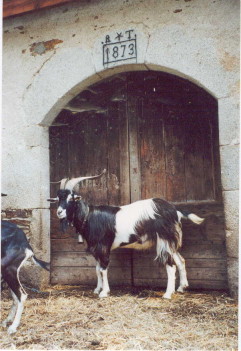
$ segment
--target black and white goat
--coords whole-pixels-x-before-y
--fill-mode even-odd
[[[0,324],[6,328],[8,323],[13,322],[8,328],[8,334],[15,333],[20,323],[22,313],[27,295],[20,281],[19,272],[29,258],[32,258],[33,262],[45,269],[49,271],[49,264],[35,257],[34,253],[22,229],[20,229],[16,224],[3,220],[1,222],[1,270],[2,280],[5,281],[10,289],[13,301],[8,317]]]
[[[73,190],[78,183],[86,179],[95,179],[100,177],[105,173],[105,169],[104,172],[98,176],[84,177],[75,178],[70,180],[63,179],[56,198],[49,199],[47,201],[58,202],[57,215],[61,221],[64,231],[68,224],[72,224],[78,233],[82,234],[88,245],[88,250],[95,258],[97,262],[96,271],[98,280],[96,289],[93,291],[101,297],[106,297],[110,291],[107,276],[110,252],[115,249],[121,247],[142,250],[149,249],[151,246],[156,245],[156,258],[160,259],[161,263],[166,266],[168,280],[167,287],[164,298],[170,299],[175,289],[175,278],[176,266],[178,267],[180,278],[180,285],[177,291],[182,292],[188,285],[185,266],[185,261],[178,251],[182,244],[181,218],[186,218],[197,224],[202,224],[203,219],[192,213],[184,214],[179,211],[171,204],[160,198],[141,200],[125,206],[106,206],[108,205],[95,206],[86,204]]]

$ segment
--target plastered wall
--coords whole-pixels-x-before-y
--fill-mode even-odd
[[[48,127],[66,103],[87,86],[115,73],[140,69],[165,71],[185,78],[202,87],[217,99],[219,111],[219,133],[223,198],[225,207],[229,284],[232,295],[237,294],[238,280],[238,182],[239,134],[239,1],[182,0],[178,1],[160,0],[138,0],[122,1],[116,0],[94,1],[73,2],[74,3],[6,19],[3,24],[3,103],[2,126],[2,191],[9,195],[2,200],[2,210],[31,210],[29,233],[31,243],[43,259],[50,260],[49,235],[49,208],[46,199],[49,195],[49,158]]]

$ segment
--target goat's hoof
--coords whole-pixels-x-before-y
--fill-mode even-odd
[[[103,298],[108,297],[108,292],[104,292],[102,291],[99,295],[100,298]]]
[[[3,321],[1,324],[2,327],[6,328],[7,326],[7,321]]]
[[[16,332],[17,330],[17,328],[12,326],[10,326],[7,331],[9,333],[7,334],[12,334]]]
[[[184,293],[184,287],[182,287],[180,286],[177,290],[177,292],[182,293]]]
[[[177,292],[184,293],[186,288],[188,288],[188,284],[184,284],[186,285],[180,286],[178,287]]]
[[[171,295],[166,293],[163,295],[164,300],[165,299],[169,299],[170,300],[171,299]]]
[[[101,290],[101,288],[97,288],[92,292],[95,294],[99,294]]]

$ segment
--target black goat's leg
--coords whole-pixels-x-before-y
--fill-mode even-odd
[[[13,321],[14,318],[17,310],[18,299],[17,297],[11,289],[10,290],[12,297],[13,300],[12,305],[10,309],[9,313],[6,319],[2,321],[1,325],[4,327],[7,327],[8,323]]]
[[[13,320],[12,324],[9,326],[8,331],[9,334],[15,333],[20,323],[21,317],[23,311],[24,305],[24,303],[27,297],[27,295],[20,285],[17,271],[10,270],[7,275],[5,279],[11,290],[14,301],[15,306],[11,308],[9,315],[7,318],[7,322],[9,322]]]
[[[16,303],[16,308],[9,312],[11,313],[10,317],[14,320],[8,329],[8,334],[12,334],[15,333],[20,323],[21,318],[24,307],[24,303],[27,297],[27,294],[24,290],[19,279],[19,273],[20,269],[24,264],[29,257],[31,257],[32,253],[30,250],[26,250],[26,252],[22,255],[22,258],[18,257],[15,263],[5,269],[4,275],[4,279],[13,293],[12,295],[15,303]],[[16,311],[15,316],[13,315]]]

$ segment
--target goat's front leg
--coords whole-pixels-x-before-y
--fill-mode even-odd
[[[102,290],[99,295],[100,298],[107,297],[110,291],[108,280],[107,274],[108,270],[106,266],[106,268],[102,268],[101,266],[100,270],[102,277],[103,284],[102,289]]]
[[[95,290],[94,291],[95,294],[99,294],[102,289],[103,285],[102,276],[100,269],[100,265],[98,261],[97,260],[96,266],[97,282],[97,286]]]
[[[172,293],[176,292],[175,291],[175,279],[176,267],[175,265],[171,266],[167,264],[166,263],[167,278],[168,276],[167,288],[165,293],[162,298],[171,299]]]
[[[3,322],[2,320],[1,326],[6,327],[9,322],[12,322],[15,316],[17,308],[18,301],[17,297],[11,289],[10,289],[13,301],[13,302],[8,315],[6,319]]]

